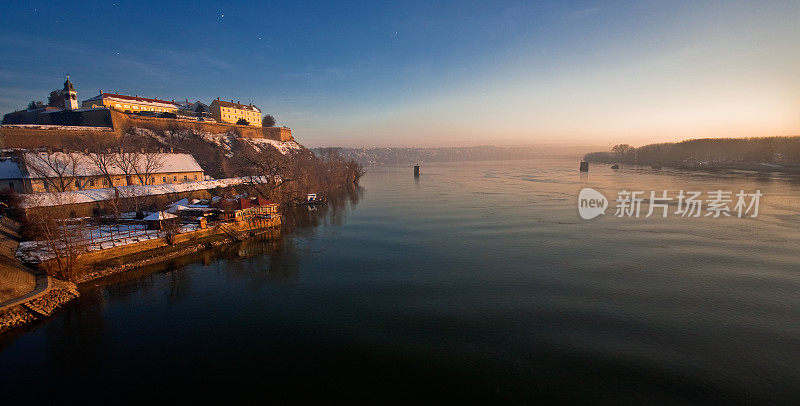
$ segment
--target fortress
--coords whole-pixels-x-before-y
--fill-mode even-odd
[[[256,106],[215,100],[211,108],[199,102],[195,103],[195,115],[176,102],[105,93],[86,100],[78,108],[77,93],[68,77],[63,87],[64,107],[40,106],[30,109],[6,114],[0,127],[0,149],[15,148],[40,148],[44,147],[59,148],[68,142],[91,136],[120,137],[134,127],[155,131],[178,130],[194,130],[212,133],[234,133],[243,138],[263,138],[281,141],[294,141],[290,128],[284,127],[261,127],[261,112]]]

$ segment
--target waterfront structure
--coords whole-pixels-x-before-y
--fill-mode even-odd
[[[169,101],[151,98],[147,98],[110,93],[103,93],[83,101],[82,108],[105,108],[114,109],[126,112],[137,112],[148,111],[158,113],[177,113],[179,106],[173,101]]]
[[[90,154],[74,152],[22,152],[14,156],[0,160],[0,189],[10,189],[20,193],[33,193],[87,190],[133,185],[157,185],[204,181],[204,171],[191,154],[175,153],[125,154],[108,154],[103,158],[107,163],[102,170]]]
[[[261,197],[251,198],[222,199],[212,204],[211,207],[219,210],[218,219],[224,221],[251,221],[255,219],[261,219],[263,220],[279,218],[278,209],[278,204]]]
[[[261,127],[261,112],[259,108],[251,104],[247,104],[235,103],[231,100],[230,102],[217,99],[211,103],[210,108],[211,115],[216,121],[220,122],[236,124],[241,119],[245,120],[252,126]]]

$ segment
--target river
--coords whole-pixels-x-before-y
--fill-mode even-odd
[[[800,179],[796,175],[692,172],[629,167],[615,171],[604,165],[593,165],[588,174],[579,174],[577,160],[547,160],[422,164],[422,176],[414,179],[411,166],[371,166],[359,186],[332,200],[330,205],[304,217],[275,240],[254,240],[83,285],[80,298],[50,319],[0,338],[0,389],[3,399],[39,403],[64,399],[84,403],[171,402],[247,399],[263,401],[352,400],[360,402],[445,401],[532,403],[540,400],[668,403],[793,402],[800,397]],[[672,202],[668,216],[615,217],[614,201],[621,190],[668,191],[674,196],[680,190],[761,192],[758,217],[681,217]],[[578,193],[586,186],[598,190],[610,200],[606,214],[587,221],[578,216]]]

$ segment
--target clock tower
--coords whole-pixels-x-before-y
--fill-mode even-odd
[[[77,93],[74,88],[73,84],[69,80],[68,74],[62,92],[65,99],[65,108],[68,110],[77,110],[78,108]]]

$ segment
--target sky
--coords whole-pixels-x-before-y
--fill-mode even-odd
[[[50,91],[61,87],[68,73],[80,100],[108,91],[154,98],[210,102],[215,98],[253,103],[291,129],[298,141],[309,146],[452,146],[553,143],[607,145],[614,143],[642,144],[695,138],[800,135],[800,1],[775,2],[769,1],[488,1],[242,2],[116,1],[22,2],[5,0],[0,8],[0,113],[23,109],[30,100],[45,100]]]

